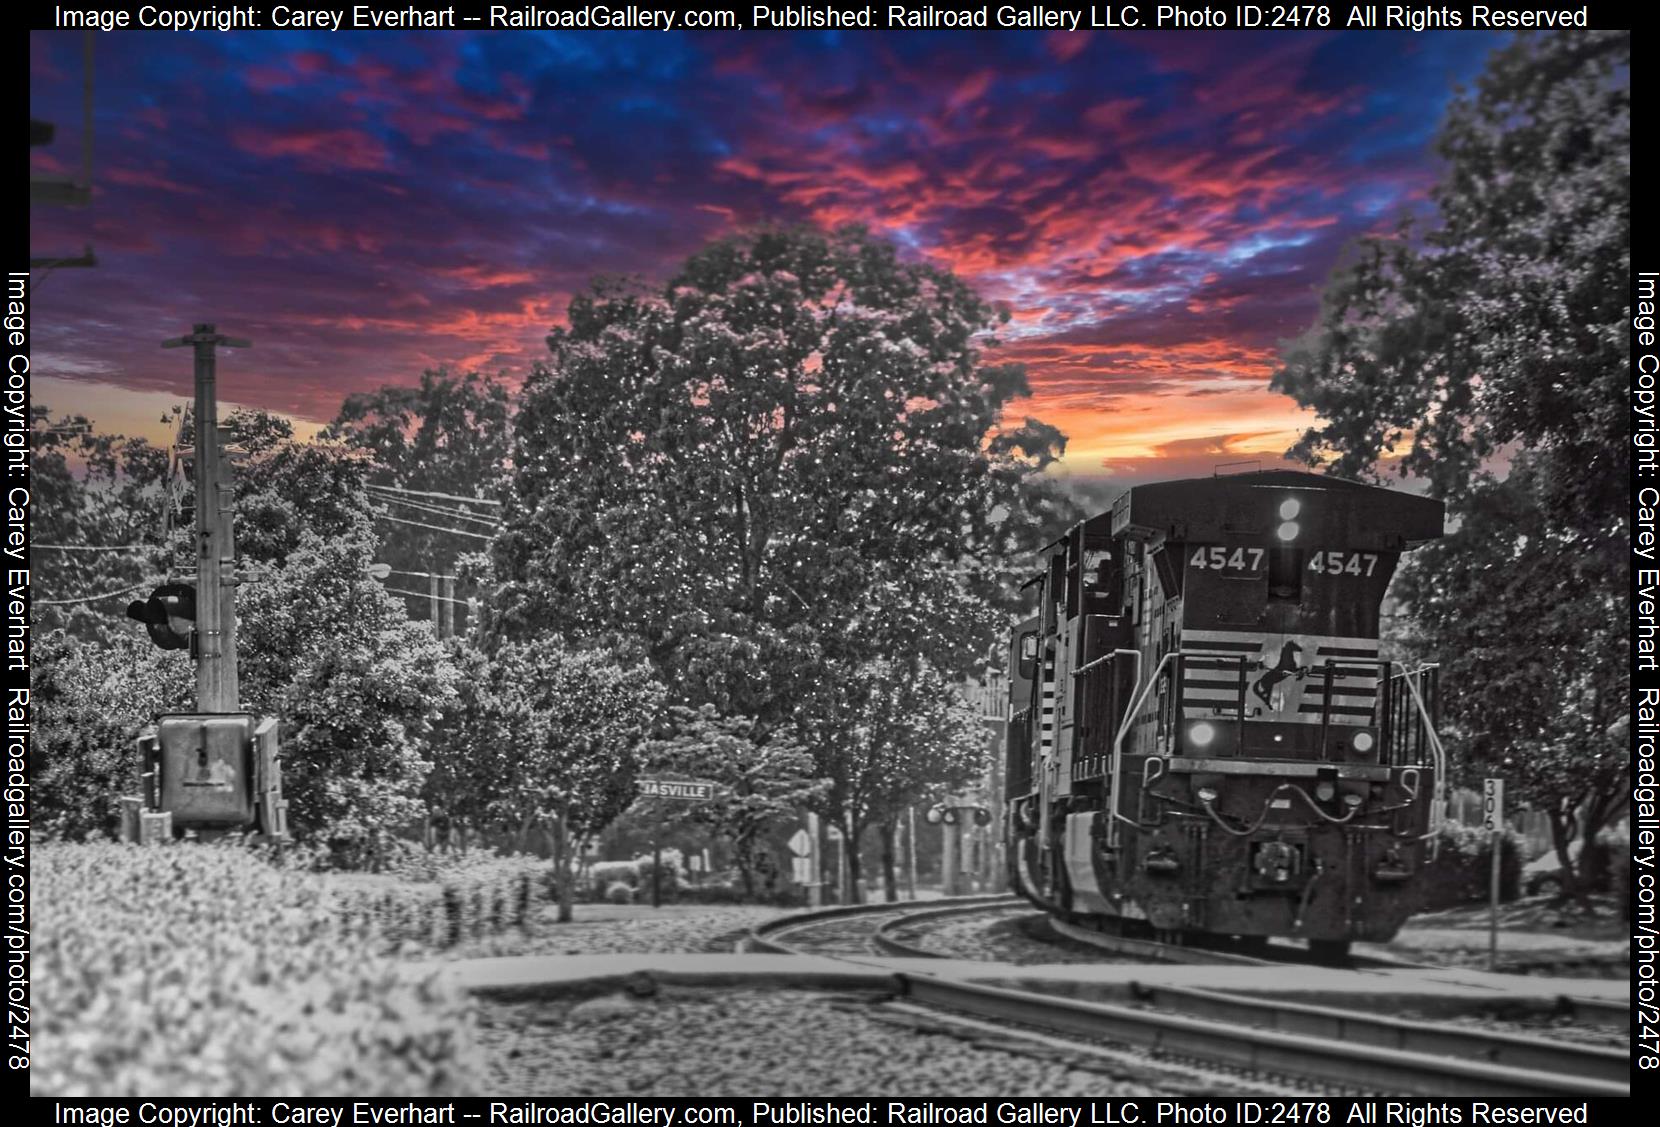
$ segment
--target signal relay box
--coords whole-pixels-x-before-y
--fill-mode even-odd
[[[174,830],[234,832],[252,828],[272,838],[286,837],[286,801],[282,798],[278,721],[241,713],[222,714],[172,714],[159,717],[155,728],[141,735],[137,743],[145,766],[145,791],[141,807],[159,814],[166,813]]]
[[[246,826],[253,821],[252,739],[253,716],[240,714],[220,715],[163,716],[159,722],[161,807],[171,811],[176,826]]]

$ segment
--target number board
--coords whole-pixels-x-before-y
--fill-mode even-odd
[[[1224,577],[1239,578],[1254,578],[1264,573],[1266,566],[1267,551],[1263,548],[1250,546],[1201,545],[1193,548],[1188,559],[1188,565],[1195,570],[1213,571]]]
[[[1351,551],[1327,550],[1313,552],[1306,567],[1307,571],[1325,575],[1367,578],[1375,575],[1380,559],[1379,553]]]

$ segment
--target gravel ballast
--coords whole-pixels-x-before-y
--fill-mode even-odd
[[[884,1020],[870,1000],[801,990],[740,992],[668,991],[643,999],[620,993],[574,1002],[482,1003],[480,1036],[491,1063],[482,1087],[499,1095],[584,1096],[868,1096],[1105,1097],[1179,1094],[1188,1089],[1153,1086],[1129,1073],[1073,1067],[1024,1052],[1006,1051]]]

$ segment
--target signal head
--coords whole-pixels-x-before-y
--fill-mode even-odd
[[[173,650],[189,648],[196,615],[194,587],[186,584],[164,584],[156,589],[147,600],[130,602],[126,610],[126,616],[144,624],[151,639],[159,648]]]

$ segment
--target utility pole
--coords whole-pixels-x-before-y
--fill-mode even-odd
[[[942,821],[942,891],[945,896],[958,895],[960,882],[958,851],[960,840],[960,826],[957,820]]]
[[[916,814],[915,806],[907,807],[907,867],[906,878],[909,899],[915,901],[917,894]]]
[[[239,713],[235,604],[235,578],[224,570],[234,567],[234,492],[222,462],[218,430],[216,388],[216,347],[250,348],[250,342],[217,334],[212,323],[195,324],[191,335],[163,342],[163,347],[194,347],[194,483],[196,498],[196,555],[197,711],[203,713]]]
[[[822,838],[818,814],[808,811],[806,815],[807,834],[810,840],[810,851],[812,879],[808,884],[809,906],[813,908],[819,908],[823,902],[823,867]]]
[[[430,616],[435,635],[442,637],[440,603],[440,576],[436,573],[429,573],[429,602]]]
[[[452,637],[455,633],[455,576],[446,574],[441,579],[442,586],[440,608],[440,637]]]

